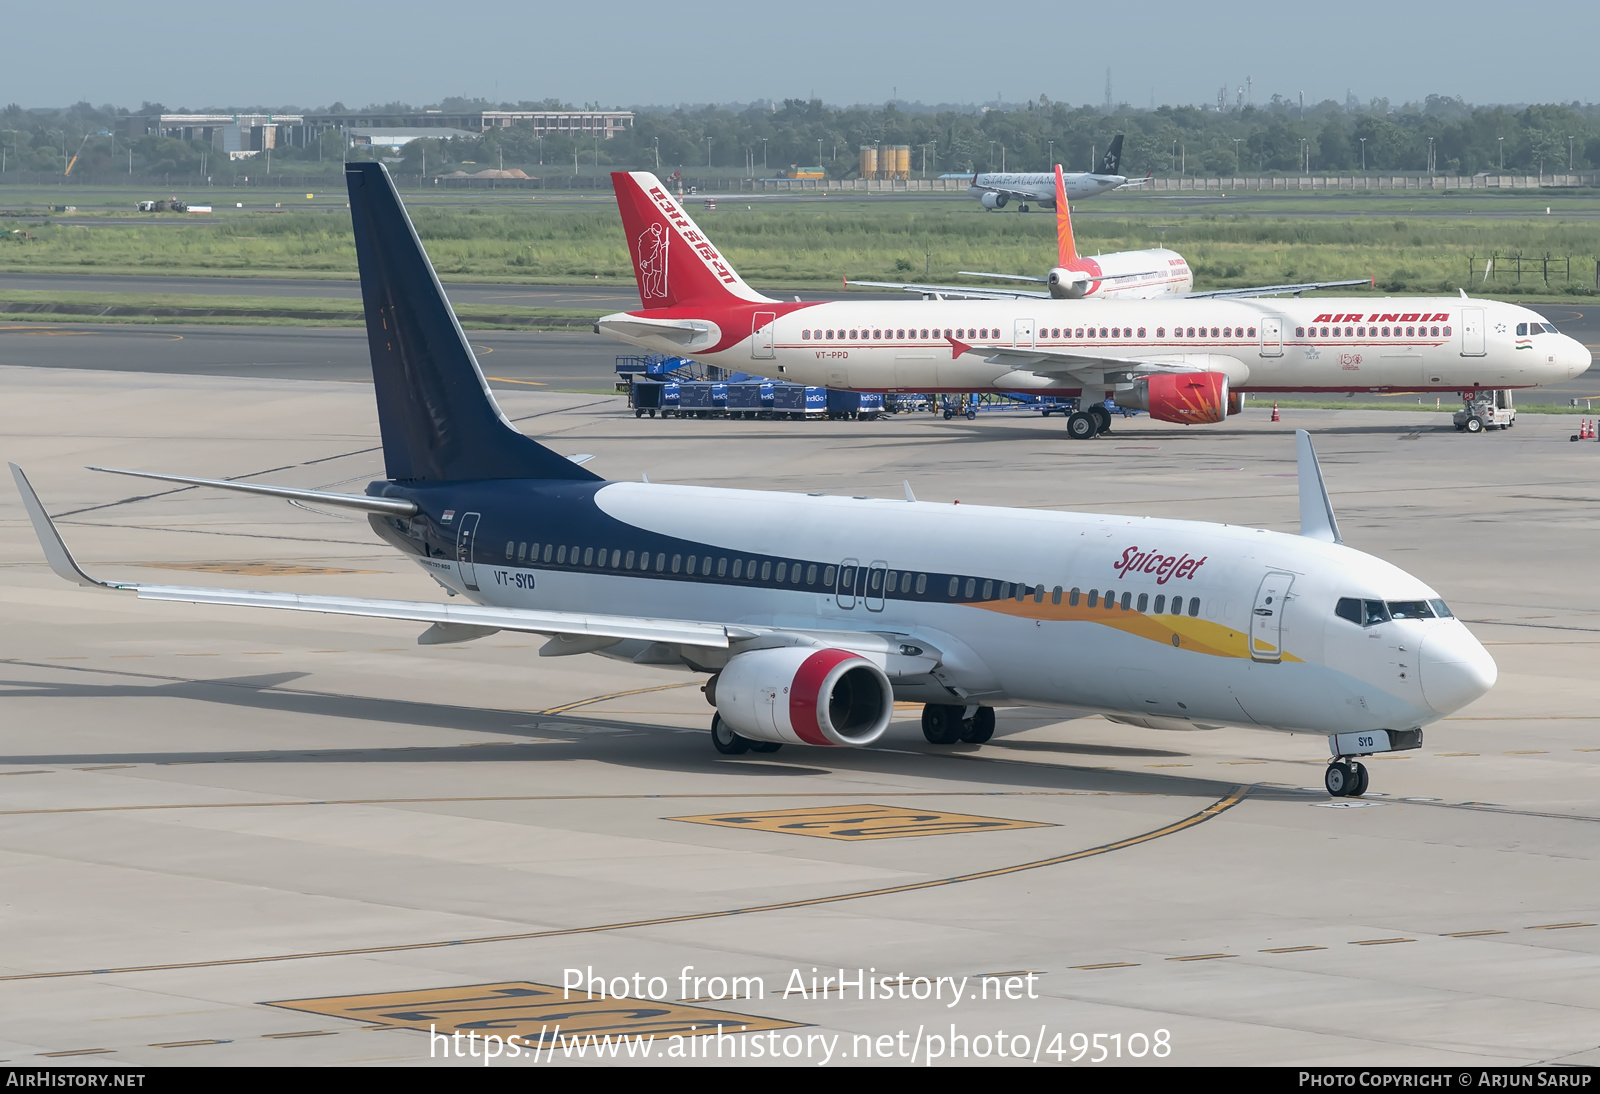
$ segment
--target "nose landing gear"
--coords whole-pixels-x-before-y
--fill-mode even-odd
[[[1367,769],[1358,761],[1350,761],[1340,758],[1331,762],[1325,773],[1325,787],[1330,795],[1335,797],[1363,795],[1368,788],[1369,778]]]

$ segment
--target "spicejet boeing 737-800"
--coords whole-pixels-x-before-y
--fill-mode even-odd
[[[1592,363],[1589,350],[1524,306],[1462,297],[1403,298],[1079,300],[1034,299],[778,302],[749,287],[652,174],[617,172],[612,177],[644,308],[599,319],[596,332],[654,351],[683,355],[714,365],[844,390],[966,393],[990,391],[1072,395],[1148,411],[1157,420],[1189,424],[1221,422],[1241,392],[1444,392],[1531,387],[1575,377]],[[1110,425],[1102,406],[1069,416],[1068,435],[1087,439]]]
[[[465,603],[449,604],[134,583],[91,577],[76,564],[19,468],[12,471],[51,568],[70,582],[154,600],[329,613],[430,623],[419,643],[465,642],[503,630],[547,635],[543,656],[593,652],[625,662],[686,668],[707,675],[714,745],[723,752],[772,751],[784,744],[867,747],[882,738],[897,700],[924,703],[923,733],[936,744],[989,739],[997,704],[1039,704],[1093,710],[1125,723],[1176,729],[1230,724],[1329,735],[1328,791],[1360,794],[1368,777],[1354,757],[1419,746],[1423,727],[1484,695],[1497,677],[1494,661],[1428,585],[1387,562],[1342,545],[1309,437],[1299,434],[1301,535],[1201,522],[917,502],[669,485],[606,481],[521,434],[501,414],[383,165],[353,162],[346,168],[386,474],[359,496],[137,471],[121,473],[354,509],[366,514],[374,531]]]

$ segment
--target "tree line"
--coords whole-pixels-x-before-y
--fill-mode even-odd
[[[597,176],[617,168],[641,168],[696,175],[770,177],[789,167],[821,167],[830,178],[855,177],[861,145],[911,145],[913,176],[992,170],[1044,171],[1057,162],[1069,170],[1088,170],[1116,133],[1124,133],[1123,174],[1198,175],[1332,173],[1543,174],[1600,167],[1600,107],[1590,104],[1470,105],[1459,98],[1431,95],[1422,101],[1392,106],[1388,100],[1324,102],[1304,107],[1276,96],[1268,103],[1223,109],[1182,106],[1100,108],[1039,100],[1004,108],[921,108],[914,104],[834,107],[815,99],[723,106],[637,109],[634,127],[610,140],[537,134],[526,124],[455,140],[416,140],[399,151],[345,148],[341,133],[329,132],[311,146],[275,149],[272,170],[295,175],[335,174],[345,156],[397,158],[399,172],[414,174],[513,166],[542,176]],[[162,104],[145,103],[135,110],[79,103],[62,109],[26,109],[14,104],[0,110],[0,155],[7,173],[60,174],[73,153],[80,153],[72,175],[90,181],[115,181],[116,176],[211,175],[220,181],[264,170],[261,160],[230,161],[203,142],[148,136],[128,140],[120,135],[119,117],[164,112]],[[573,109],[556,101],[514,104],[449,98],[438,109]],[[397,103],[374,109],[395,112],[414,109]]]

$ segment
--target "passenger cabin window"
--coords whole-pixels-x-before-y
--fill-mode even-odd
[[[1200,599],[1197,597],[1190,598],[1188,614],[1191,617],[1197,617],[1200,609]]]
[[[1053,605],[1060,605],[1062,601],[1063,589],[1061,586],[1057,586],[1052,590],[1051,601]]]
[[[1075,587],[1071,589],[1069,597],[1069,606],[1074,607],[1078,606],[1080,598],[1080,592],[1079,588]]]
[[[925,593],[926,588],[927,574],[919,574],[916,581],[915,591],[919,596]]]

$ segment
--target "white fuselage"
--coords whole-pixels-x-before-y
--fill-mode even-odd
[[[1033,202],[1045,208],[1055,208],[1055,173],[1017,173],[991,172],[978,174],[969,186],[968,195],[981,198],[985,193],[1006,194],[1011,202]],[[1126,176],[1089,173],[1063,173],[1063,180],[1069,202],[1091,197],[1125,184]]]
[[[472,599],[491,605],[876,634],[936,648],[940,666],[929,675],[896,678],[896,697],[910,701],[1044,704],[1087,709],[1163,727],[1228,724],[1324,733],[1420,727],[1471,701],[1493,684],[1494,664],[1465,627],[1451,617],[1393,620],[1365,627],[1334,614],[1340,597],[1393,602],[1437,602],[1436,592],[1399,568],[1348,547],[1270,531],[1202,522],[613,482],[593,495],[598,531],[585,539],[567,520],[543,534],[570,553],[571,566],[545,562],[541,544],[521,563],[532,525],[498,527],[485,512],[468,583],[457,560],[419,559],[429,572]],[[603,653],[648,661],[645,642],[624,642]],[[773,566],[741,573],[736,563],[756,557],[789,561],[787,570]],[[652,559],[650,536],[686,541]],[[895,675],[894,652],[879,657]]]
[[[649,314],[607,316],[596,325],[600,333],[659,352],[682,354],[716,365],[808,384],[867,391],[960,392],[1074,392],[1083,389],[1065,366],[1042,355],[1037,365],[1018,367],[989,362],[976,350],[954,357],[950,338],[964,343],[1166,362],[1192,360],[1210,369],[1224,362],[1233,391],[1455,391],[1474,388],[1524,388],[1566,380],[1588,369],[1592,357],[1582,343],[1556,332],[1518,338],[1516,325],[1543,321],[1528,308],[1486,299],[1434,298],[1213,299],[1133,301],[1061,300],[930,300],[779,305],[772,312],[707,310],[701,328],[690,341],[660,337],[637,326],[624,330],[609,323]]]

